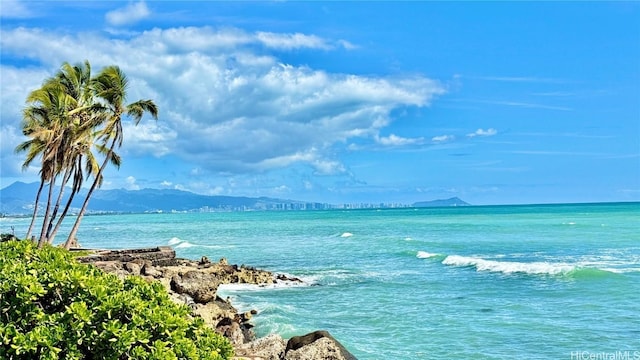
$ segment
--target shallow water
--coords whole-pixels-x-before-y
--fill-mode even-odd
[[[515,355],[531,359],[568,359],[591,355],[620,353],[640,357],[640,203],[619,204],[463,207],[458,208],[285,212],[208,213],[87,216],[77,237],[84,247],[112,248],[172,245],[180,256],[196,259],[207,255],[212,261],[224,256],[232,263],[245,264],[302,277],[309,286],[256,288],[247,286],[228,286],[221,292],[242,309],[256,308],[261,312],[253,319],[260,336],[275,331],[286,337],[326,328],[360,359],[428,359],[439,358],[512,359]],[[14,226],[18,235],[26,230],[28,219],[1,219],[2,233]]]

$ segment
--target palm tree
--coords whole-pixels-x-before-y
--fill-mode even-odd
[[[19,145],[15,150],[28,152],[23,168],[27,167],[38,156],[42,157],[41,180],[40,188],[37,194],[33,217],[26,238],[30,236],[37,214],[40,195],[45,184],[49,184],[48,197],[39,242],[40,246],[52,242],[56,233],[68,211],[74,196],[80,189],[84,180],[82,169],[83,157],[86,162],[85,168],[88,175],[96,174],[98,167],[96,159],[91,150],[98,133],[94,130],[104,122],[104,106],[95,100],[92,84],[90,63],[87,62],[73,66],[65,62],[58,73],[44,82],[42,87],[31,92],[27,98],[28,107],[23,111],[23,133],[31,139]],[[53,225],[56,219],[66,186],[73,177],[72,191],[67,203],[54,228]],[[62,181],[58,195],[52,210],[52,198],[57,179],[62,173]]]
[[[131,117],[136,125],[140,122],[145,113],[149,113],[153,118],[157,120],[158,110],[156,104],[151,100],[141,100],[125,105],[128,85],[127,77],[118,66],[110,66],[103,69],[92,82],[93,93],[104,105],[107,115],[104,126],[98,136],[106,148],[106,154],[102,164],[96,174],[71,231],[64,246],[68,249],[74,241],[91,196],[97,187],[101,186],[103,172],[109,162],[115,163],[119,167],[120,160],[115,153],[116,146],[121,147],[123,139],[122,116]]]
[[[84,180],[82,169],[83,157],[86,161],[86,167],[87,175],[97,174],[98,164],[92,152],[93,145],[96,134],[95,128],[104,122],[104,107],[95,101],[91,84],[91,67],[89,61],[73,66],[65,62],[54,79],[72,101],[72,107],[68,109],[63,138],[65,143],[60,147],[62,151],[60,167],[65,171],[62,182],[52,215],[48,222],[45,236],[48,243],[52,243],[59,228],[66,215],[75,196],[80,190]],[[54,224],[66,186],[73,176],[73,183],[71,192],[64,209],[54,228]]]
[[[48,199],[39,244],[43,244],[45,232],[45,226],[50,214],[52,196],[56,178],[60,170],[58,161],[63,139],[63,120],[68,104],[68,99],[60,87],[56,86],[55,82],[49,78],[42,87],[31,92],[27,98],[28,107],[23,112],[23,133],[31,139],[21,144],[16,148],[17,152],[27,151],[27,157],[23,165],[23,169],[29,166],[37,157],[41,157],[42,166],[40,171],[41,183],[36,198],[33,217],[27,235],[29,239],[37,215],[40,196],[45,183],[49,183]]]

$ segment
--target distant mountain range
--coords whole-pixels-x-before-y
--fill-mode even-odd
[[[262,210],[318,210],[338,208],[344,208],[344,205],[338,205],[306,202],[293,200],[262,197],[255,198],[249,197],[217,196],[201,195],[185,191],[169,189],[153,189],[131,190],[118,189],[114,190],[97,190],[93,195],[89,204],[88,212],[99,213],[142,213],[146,212],[231,211]],[[0,190],[0,213],[8,215],[30,214],[33,210],[33,204],[39,183],[30,183],[16,182]],[[451,199],[419,202],[403,206],[410,207],[426,207],[465,206],[470,205],[456,197]],[[76,196],[72,206],[72,211],[78,211],[86,194],[84,190]],[[46,186],[41,197],[41,205],[46,202]],[[66,196],[71,191],[66,190]]]
[[[462,200],[457,197],[452,197],[454,198],[436,200],[419,202],[413,203],[411,207],[439,207],[460,206],[469,206],[472,205]]]

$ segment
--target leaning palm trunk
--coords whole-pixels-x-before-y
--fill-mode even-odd
[[[49,243],[52,243],[65,217],[77,192],[76,191],[72,191],[63,211],[55,226],[51,232],[49,236]],[[65,245],[66,247],[66,242]]]
[[[42,248],[46,242],[46,233],[47,225],[50,215],[51,206],[51,202],[53,194],[53,190],[55,186],[55,180],[56,176],[54,175],[51,179],[49,183],[49,187],[48,194],[47,203],[44,216],[43,223],[39,240],[38,247]]]
[[[52,243],[61,225],[69,210],[74,199],[76,194],[80,191],[81,187],[83,181],[82,170],[80,166],[82,157],[78,158],[78,165],[75,172],[73,185],[71,191],[71,193],[68,199],[61,215],[51,233],[49,236],[49,241]]]
[[[39,201],[41,194],[42,191],[44,187],[45,181],[44,179],[41,179],[40,185],[36,195],[33,214],[27,233],[25,237],[26,240],[30,239],[31,235],[35,222],[35,220],[37,216]]]
[[[107,165],[110,161],[113,155],[113,150],[116,144],[116,138],[114,138],[102,164],[100,168],[96,174],[93,182],[86,196],[82,206],[77,216],[76,220],[68,237],[64,244],[64,248],[68,250],[73,243],[76,237],[80,224],[88,206],[89,201],[93,193],[98,186],[101,180],[103,172]]]
[[[64,192],[66,183],[68,182],[71,176],[71,172],[69,168],[65,172],[55,205],[50,218],[47,225],[46,236],[48,243],[52,244],[53,240],[50,236],[54,221],[55,221],[57,216]]]

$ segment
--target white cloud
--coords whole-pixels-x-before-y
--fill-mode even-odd
[[[311,48],[322,49],[329,50],[331,47],[324,39],[314,35],[307,35],[299,33],[289,34],[282,34],[267,32],[256,32],[256,38],[267,47],[279,49],[284,49],[288,50],[298,48]]]
[[[493,136],[497,134],[497,130],[493,128],[490,128],[485,130],[481,128],[480,128],[475,131],[475,132],[467,134],[467,137],[471,137],[470,138],[478,136],[484,137]]]
[[[27,6],[25,6],[24,2],[19,0],[3,0],[0,3],[0,18],[29,18],[33,16],[32,12],[31,12]]]
[[[398,136],[394,134],[389,135],[391,136],[385,137],[377,137],[376,140],[379,144],[386,146],[404,146],[409,145],[420,144],[424,142],[424,138],[420,137],[421,138],[406,138]]]
[[[139,190],[140,188],[140,186],[136,184],[136,178],[132,176],[128,176],[126,179],[126,189],[129,190]]]
[[[130,3],[126,6],[109,12],[105,15],[106,20],[110,25],[117,26],[127,25],[132,24],[141,20],[149,16],[150,15],[150,11],[144,1],[141,1],[136,3]]]
[[[169,181],[165,181],[167,180],[163,181],[162,181],[160,185],[164,187],[169,187],[173,185],[173,183]]]
[[[123,39],[112,39],[92,33],[60,33],[24,28],[0,31],[3,52],[22,56],[42,64],[44,69],[17,69],[4,67],[1,81],[3,124],[6,112],[13,111],[7,119],[19,126],[17,103],[22,103],[29,89],[20,79],[28,79],[27,83],[36,86],[65,61],[75,62],[89,59],[95,72],[105,65],[118,64],[130,79],[129,100],[152,98],[159,107],[159,122],[143,121],[136,127],[125,125],[125,142],[122,152],[160,156],[170,153],[202,168],[199,174],[262,172],[295,164],[306,164],[318,174],[333,174],[345,172],[344,165],[336,159],[336,149],[343,149],[356,138],[359,144],[378,143],[398,146],[423,141],[396,136],[380,137],[379,133],[393,122],[392,111],[406,106],[424,107],[446,90],[439,82],[420,76],[384,78],[332,73],[318,69],[284,63],[265,47],[261,48],[254,45],[265,41],[265,32],[262,37],[234,28],[189,27],[151,30]],[[272,44],[291,42],[290,46],[305,46],[320,49],[331,43],[312,35],[293,37],[289,34],[269,34]]]
[[[454,135],[439,135],[441,136],[436,136],[431,139],[433,143],[440,143],[452,141],[456,138],[455,137]]]

